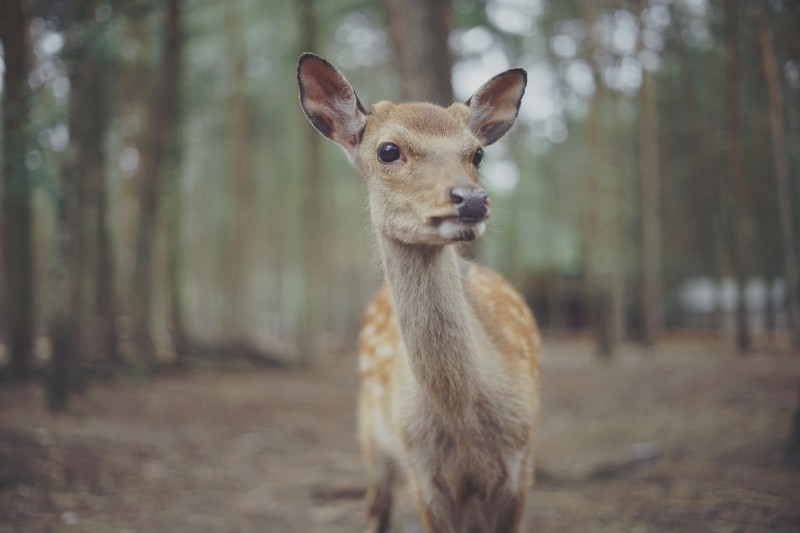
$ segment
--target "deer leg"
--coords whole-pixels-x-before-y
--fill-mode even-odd
[[[366,498],[367,509],[368,529],[369,533],[384,533],[389,531],[392,505],[392,494],[395,476],[395,466],[392,459],[374,450],[368,465],[368,486]]]
[[[487,517],[488,526],[484,531],[498,533],[512,533],[520,531],[522,519],[522,512],[524,508],[524,495],[520,494],[514,494],[504,491],[491,498],[487,503],[484,512],[484,516]]]

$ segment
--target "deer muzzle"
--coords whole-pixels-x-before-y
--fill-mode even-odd
[[[455,186],[450,193],[450,198],[457,211],[459,221],[466,223],[477,223],[483,221],[486,217],[488,213],[488,195],[484,190],[476,186],[469,187],[465,186]]]

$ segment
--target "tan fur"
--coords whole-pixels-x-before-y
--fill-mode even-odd
[[[368,306],[359,338],[359,372],[361,379],[359,406],[359,432],[370,482],[367,499],[370,531],[381,532],[389,530],[392,491],[399,473],[406,472],[426,531],[439,533],[518,532],[526,497],[532,483],[534,429],[538,407],[540,337],[533,317],[521,297],[500,275],[485,267],[461,262],[452,243],[475,238],[483,231],[484,221],[462,221],[450,193],[457,188],[479,190],[477,170],[472,162],[476,149],[497,140],[513,123],[524,88],[524,71],[509,71],[490,80],[467,104],[454,104],[447,109],[428,104],[376,103],[369,115],[361,110],[354,92],[333,67],[315,56],[303,55],[298,70],[303,108],[320,131],[340,143],[366,180],[371,218],[387,283]],[[348,130],[342,119],[353,125],[366,121],[358,143],[337,141],[337,132]],[[387,141],[399,146],[402,159],[387,163],[378,159],[377,148]],[[354,116],[341,119],[328,111],[337,99],[355,103]],[[333,93],[318,103],[313,94],[324,94]]]

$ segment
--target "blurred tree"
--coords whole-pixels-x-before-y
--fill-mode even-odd
[[[184,34],[181,0],[171,0],[168,9],[172,10],[173,21],[171,51],[175,68],[171,99],[174,107],[170,110],[172,122],[167,140],[167,149],[164,155],[164,173],[166,177],[167,196],[166,200],[167,262],[167,287],[169,303],[169,319],[173,345],[178,363],[183,363],[191,344],[185,321],[183,290],[184,281],[183,277],[182,218],[182,177],[183,150],[182,125],[183,83],[182,85]]]
[[[426,101],[446,106],[453,102],[453,94],[451,84],[451,72],[453,60],[449,50],[448,37],[450,32],[451,0],[385,0],[388,29],[402,85],[402,99],[409,101]]]
[[[323,321],[325,306],[327,302],[324,278],[324,270],[328,265],[323,248],[326,239],[325,208],[325,184],[322,178],[322,140],[314,128],[309,125],[306,129],[301,157],[305,176],[302,194],[301,238],[304,243],[304,285],[300,303],[300,314],[297,331],[301,357],[307,361],[312,359],[315,342],[324,326]],[[300,30],[300,46],[301,52],[307,51],[316,52],[318,48],[319,27],[318,26],[316,4],[314,0],[302,0],[297,4]]]
[[[110,250],[106,224],[104,139],[108,123],[107,73],[101,57],[104,51],[97,39],[98,35],[94,17],[98,1],[74,3],[61,13],[60,23],[68,35],[63,57],[67,61],[70,84],[68,119],[70,138],[68,157],[63,166],[59,204],[59,269],[57,273],[58,295],[50,322],[53,350],[48,387],[48,403],[52,410],[66,409],[70,392],[85,386],[84,359],[92,340],[87,320],[89,306],[86,297],[92,287],[87,282],[96,282],[98,311],[105,315],[102,323],[101,348],[115,361],[117,357],[115,319]],[[96,257],[95,264],[88,260]]]
[[[783,267],[787,290],[787,313],[793,348],[800,352],[800,298],[796,257],[795,240],[791,199],[792,195],[789,178],[789,162],[784,121],[783,99],[777,57],[774,48],[772,31],[766,4],[759,4],[757,17],[764,72],[767,85],[767,94],[775,171],[778,208],[781,236],[784,267]]]
[[[102,357],[114,364],[121,363],[117,323],[119,313],[116,292],[116,273],[110,232],[107,196],[106,154],[105,141],[112,115],[109,90],[113,57],[116,52],[115,44],[102,36],[108,24],[102,21],[87,30],[87,42],[80,67],[82,73],[75,91],[83,94],[75,97],[80,108],[75,110],[78,117],[76,147],[81,154],[77,158],[87,184],[87,198],[89,205],[86,227],[94,242],[95,273],[94,278],[95,289],[94,316],[92,332],[97,350]],[[85,3],[93,18],[99,3],[92,1]]]
[[[585,133],[586,153],[584,177],[582,226],[584,291],[587,304],[590,325],[594,334],[597,353],[604,357],[610,357],[614,349],[613,320],[611,302],[610,268],[601,261],[599,256],[610,247],[610,233],[614,232],[614,224],[609,223],[609,205],[601,191],[605,182],[610,178],[605,171],[604,154],[605,150],[603,133],[606,129],[604,110],[609,106],[607,90],[601,79],[601,67],[597,64],[598,50],[602,45],[598,43],[596,33],[587,35],[586,56],[592,70],[594,90],[590,98],[588,115],[586,119]],[[584,19],[587,28],[594,27],[597,16],[595,0],[585,0],[584,5]]]
[[[642,69],[642,76],[638,99],[639,127],[639,165],[641,184],[642,269],[642,341],[646,346],[654,343],[663,330],[664,322],[662,289],[661,212],[660,184],[657,147],[657,114],[655,90],[652,74],[646,69]],[[637,3],[640,16],[645,8],[646,2],[639,0]]]
[[[233,219],[229,244],[230,248],[226,254],[227,296],[228,300],[227,327],[235,336],[240,337],[245,333],[245,312],[249,298],[246,286],[251,277],[250,260],[250,249],[253,203],[255,199],[251,173],[250,154],[251,149],[248,116],[249,112],[245,92],[245,75],[246,53],[244,42],[245,38],[243,10],[245,2],[239,1],[225,3],[226,15],[227,66],[228,101],[230,177],[233,191],[232,198],[232,211]]]
[[[25,159],[29,149],[30,97],[28,83],[28,22],[22,0],[3,0],[0,21],[0,40],[3,46],[3,56],[5,67],[3,83],[2,172],[2,231],[3,281],[2,288],[4,320],[7,324],[10,359],[10,372],[13,379],[26,379],[31,376],[34,327],[34,305],[31,196],[32,187]]]
[[[732,194],[731,198],[734,240],[733,266],[738,289],[736,304],[736,346],[740,353],[747,353],[751,348],[751,339],[747,299],[745,295],[747,282],[750,271],[749,260],[750,254],[748,238],[750,213],[748,185],[746,181],[742,140],[740,100],[741,96],[741,85],[739,39],[739,8],[740,0],[727,0],[725,4],[725,65],[727,74],[726,87],[728,142],[728,166],[733,183],[727,190]]]
[[[147,132],[143,139],[139,197],[139,215],[135,246],[135,266],[133,274],[133,289],[131,305],[132,337],[138,356],[142,358],[151,371],[157,366],[157,354],[151,331],[153,284],[153,254],[159,208],[166,158],[172,153],[176,137],[177,89],[179,50],[179,0],[167,0],[164,11],[163,20],[162,52],[156,81],[150,100],[146,126]]]

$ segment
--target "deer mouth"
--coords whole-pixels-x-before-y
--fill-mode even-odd
[[[488,217],[470,218],[453,215],[455,216],[437,217],[432,217],[430,220],[431,225],[436,228],[439,236],[447,241],[453,242],[464,241],[466,242],[475,240],[483,234],[486,226],[485,222]]]

